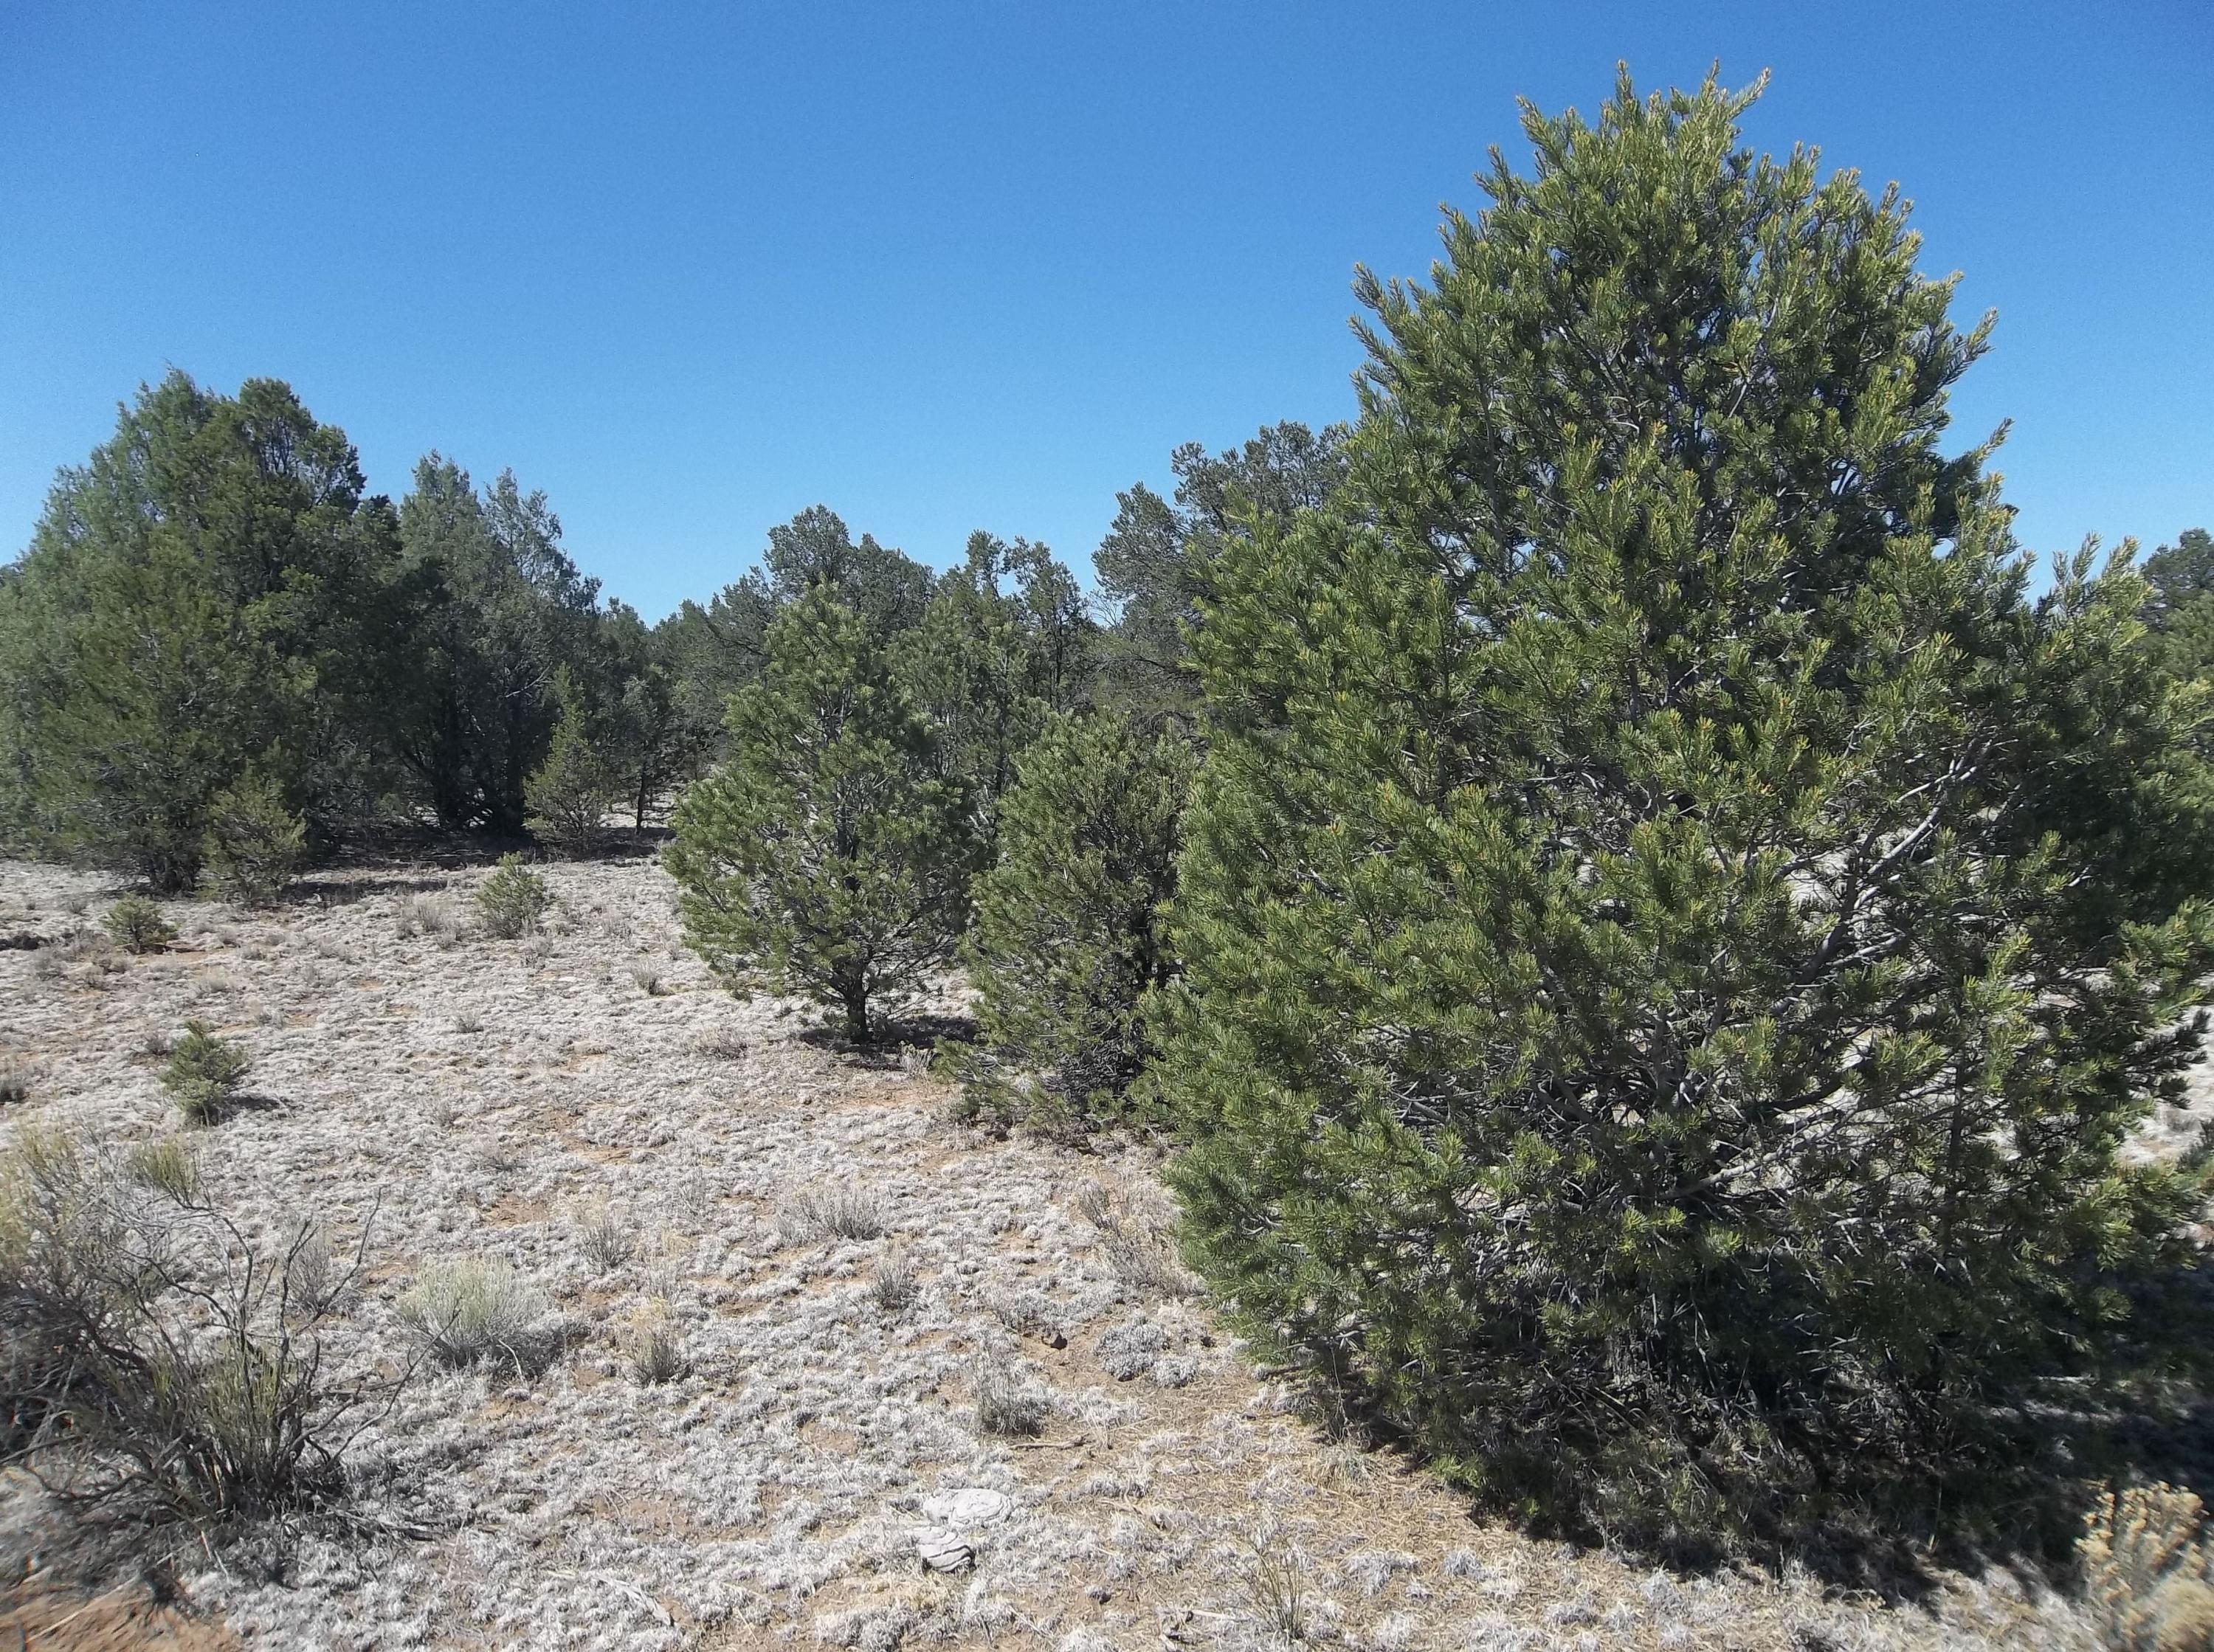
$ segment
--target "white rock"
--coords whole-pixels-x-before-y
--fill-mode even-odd
[[[956,1530],[994,1523],[1006,1518],[1012,1510],[1012,1500],[1004,1493],[985,1488],[961,1488],[938,1493],[924,1499],[920,1509],[926,1519]]]
[[[916,1539],[917,1552],[927,1570],[951,1573],[965,1570],[974,1564],[974,1551],[969,1544],[954,1532],[940,1529],[929,1529],[920,1533]]]

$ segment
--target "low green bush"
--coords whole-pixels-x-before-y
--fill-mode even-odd
[[[543,878],[523,865],[518,854],[504,855],[497,868],[480,887],[477,899],[481,920],[486,932],[498,939],[517,939],[538,931],[554,899]]]
[[[203,1125],[218,1119],[251,1067],[251,1058],[240,1045],[217,1037],[208,1024],[197,1019],[187,1021],[186,1036],[176,1044],[162,1075],[162,1083],[187,1119]]]
[[[178,930],[168,919],[159,904],[142,895],[131,894],[119,899],[111,905],[102,919],[102,928],[116,943],[132,954],[145,954],[160,949],[177,938]]]

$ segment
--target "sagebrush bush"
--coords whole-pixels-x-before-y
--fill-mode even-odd
[[[1146,738],[1110,716],[1056,718],[1018,761],[1017,783],[1001,802],[999,862],[976,883],[976,918],[962,952],[976,991],[981,1045],[956,1058],[965,1100],[956,1115],[1028,1126],[1048,1136],[1079,1136],[1132,1115],[1132,1091],[1153,1055],[1143,1015],[1150,997],[1179,972],[1166,928],[1165,905],[1172,896],[1179,822],[1197,759],[1190,743],[1170,735]]]
[[[2107,1644],[2119,1652],[2200,1652],[2214,1644],[2214,1534],[2208,1531],[2207,1512],[2197,1496],[2179,1487],[2161,1484],[2117,1490],[2101,1498],[2087,1514],[2076,1554],[2083,1573],[2085,1599]]]
[[[242,906],[258,907],[272,904],[295,880],[307,856],[306,826],[302,818],[287,806],[281,789],[265,777],[252,772],[215,795],[208,807],[208,823],[202,840],[201,879],[211,893]]]
[[[144,896],[131,894],[115,900],[102,917],[102,928],[116,944],[133,954],[144,954],[160,949],[176,939],[178,932],[158,903]]]
[[[400,1318],[442,1364],[462,1369],[491,1358],[510,1362],[523,1375],[541,1369],[549,1356],[548,1306],[543,1295],[502,1262],[468,1259],[426,1266],[395,1307]]]
[[[881,1204],[865,1191],[842,1184],[804,1189],[792,1196],[779,1212],[779,1224],[787,1242],[801,1243],[827,1236],[862,1241],[883,1236],[886,1228]]]
[[[180,1204],[191,1204],[199,1188],[199,1169],[197,1154],[190,1143],[176,1135],[168,1135],[134,1145],[125,1155],[125,1167],[133,1180],[163,1194]]]
[[[975,1392],[974,1423],[978,1434],[989,1437],[1027,1437],[1042,1432],[1049,1410],[1044,1397],[1024,1381],[1014,1362],[1002,1355],[988,1352],[979,1356],[972,1369]]]
[[[505,855],[480,888],[477,897],[480,918],[486,932],[500,939],[517,939],[537,932],[554,899],[542,876],[523,866],[518,853]]]
[[[2205,1347],[2189,1290],[2199,1172],[2116,1151],[2195,1058],[2214,941],[2205,885],[2174,852],[2214,831],[2196,740],[2200,700],[2161,682],[2140,644],[2144,582],[2083,553],[2034,598],[1984,449],[1944,454],[1948,388],[1985,348],[1948,321],[1949,283],[1923,279],[1902,203],[1740,146],[1741,99],[1716,88],[1642,100],[1625,84],[1595,122],[1528,115],[1536,173],[1492,168],[1484,216],[1452,218],[1431,287],[1362,282],[1374,320],[1349,482],[1331,506],[1220,546],[1195,647],[1208,701],[1208,753],[1184,825],[1174,926],[1187,976],[1168,997],[1160,1087],[1191,1143],[1174,1170],[1190,1255],[1254,1337],[1491,1502],[1577,1533],[1681,1551],[1776,1540],[1834,1517],[1977,1521],[2052,1437],[2021,1423]]]
[[[28,1131],[0,1158],[0,1411],[8,1453],[66,1503],[116,1514],[205,1523],[274,1515],[330,1502],[346,1490],[339,1456],[360,1427],[388,1411],[399,1382],[336,1380],[326,1368],[320,1334],[330,1295],[310,1299],[295,1290],[298,1259],[320,1243],[305,1223],[273,1254],[203,1200],[133,1196],[133,1172],[64,1135]],[[359,1250],[339,1274],[351,1280],[362,1265]]]
[[[253,1063],[243,1046],[217,1036],[208,1023],[196,1019],[187,1021],[185,1035],[174,1045],[161,1082],[187,1119],[201,1125],[216,1121],[232,1100]]]

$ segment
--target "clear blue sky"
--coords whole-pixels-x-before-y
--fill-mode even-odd
[[[139,4],[15,0],[0,13],[0,555],[23,546],[52,475],[112,430],[114,404],[172,363],[224,390],[248,375],[281,375],[358,443],[373,489],[400,495],[417,455],[437,446],[486,480],[505,465],[549,494],[579,562],[651,617],[732,579],[756,558],[768,527],[814,502],[941,566],[976,526],[1045,539],[1082,570],[1124,485],[1165,476],[1175,442],[1233,443],[1264,422],[1349,414],[1352,266],[1419,274],[1434,257],[1437,204],[1479,204],[1471,177],[1493,143],[1523,155],[1514,99],[1593,109],[1624,58],[1643,85],[1774,72],[1748,135],[1766,149],[1802,139],[1917,200],[1929,271],[1964,271],[1961,310],[2001,312],[1995,349],[1955,399],[1963,440],[2011,416],[2003,463],[2025,541],[2049,551],[2094,532],[2156,542],[2214,517],[2214,3],[2192,0],[1456,5],[1007,4]]]

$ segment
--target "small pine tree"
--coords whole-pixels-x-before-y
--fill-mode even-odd
[[[1189,743],[1168,735],[1148,741],[1117,718],[1095,716],[1058,717],[1018,761],[1018,781],[1003,802],[1000,863],[977,882],[976,922],[963,950],[975,988],[982,1045],[962,1061],[966,1109],[1002,1125],[1020,1122],[1049,1134],[1082,1134],[1130,1114],[1132,1089],[1152,1055],[1142,1015],[1151,994],[1177,975],[1163,908],[1172,893],[1179,821],[1196,758]]]
[[[543,877],[523,865],[518,853],[505,855],[478,891],[477,901],[480,918],[486,931],[498,939],[517,939],[537,932],[554,899]]]
[[[1176,932],[1187,971],[1164,1044],[1162,1085],[1192,1138],[1176,1171],[1194,1260],[1251,1329],[1497,1504],[1632,1541],[1771,1537],[1854,1503],[1927,1513],[1935,1481],[2017,1471],[2054,1436],[2024,1422],[2168,1359],[2204,1180],[2195,1167],[2125,1161],[2117,1149],[2193,1058],[2214,936],[2200,886],[2158,863],[2162,824],[2193,807],[2175,782],[2198,699],[2161,685],[2138,643],[2144,582],[2077,557],[2034,601],[1982,449],[1944,456],[1947,390],[1984,347],[1948,324],[1949,283],[1923,279],[1900,202],[1738,146],[1742,99],[1714,87],[1643,101],[1625,83],[1596,124],[1528,114],[1535,175],[1495,166],[1483,216],[1451,219],[1432,289],[1362,283],[1377,319],[1344,503],[1222,546],[1196,641],[1211,728],[1179,870]]]
[[[202,1124],[215,1122],[235,1095],[252,1064],[250,1058],[240,1045],[217,1037],[205,1021],[187,1021],[186,1036],[176,1044],[162,1075],[162,1083],[188,1121]]]
[[[112,905],[102,918],[102,928],[115,942],[134,954],[158,950],[177,938],[178,930],[167,917],[161,905],[142,895],[131,894],[120,898]]]
[[[251,770],[237,782],[217,793],[208,805],[208,824],[202,840],[202,881],[211,893],[242,905],[258,907],[272,904],[296,877],[306,855],[306,829],[303,819],[286,806],[281,789],[265,777]]]
[[[872,1007],[913,991],[947,962],[965,922],[970,842],[959,788],[937,777],[929,732],[861,621],[824,588],[800,598],[769,627],[764,674],[730,698],[728,762],[690,789],[676,811],[667,864],[680,886],[687,941],[741,997],[760,988],[809,996],[840,1009],[851,1038],[868,1038]]]
[[[610,765],[596,744],[579,698],[568,685],[565,675],[560,690],[563,709],[545,762],[529,777],[525,791],[531,829],[541,840],[564,856],[587,857],[606,844],[607,817],[616,799],[617,787]]]

